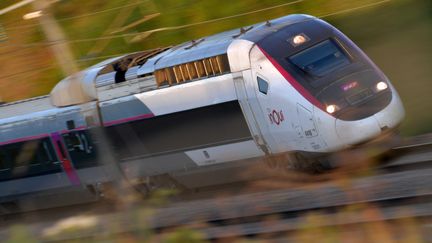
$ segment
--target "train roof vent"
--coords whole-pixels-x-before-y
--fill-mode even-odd
[[[96,80],[96,87],[99,87],[116,83],[120,83],[127,80],[134,79],[138,77],[137,72],[138,68],[146,63],[149,59],[166,50],[171,47],[166,47],[164,48],[159,48],[130,54],[114,60],[111,62],[106,64],[98,73]]]
[[[212,57],[206,58],[177,65],[161,69],[155,71],[156,80],[158,87],[169,85],[169,86],[195,80],[202,79],[225,74],[230,72],[230,67],[227,55],[223,54]]]

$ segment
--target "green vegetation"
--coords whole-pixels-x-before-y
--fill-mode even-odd
[[[62,0],[52,5],[52,12],[65,32],[79,67],[84,68],[114,55],[158,47],[172,45],[222,31],[243,26],[293,13],[305,13],[317,16],[323,16],[359,44],[384,71],[399,91],[407,109],[407,118],[401,128],[403,135],[413,135],[432,131],[432,114],[426,111],[431,108],[429,95],[432,91],[432,87],[429,83],[432,72],[431,68],[432,58],[432,3],[428,0],[396,0],[380,2],[379,0],[354,0],[350,1],[334,0],[308,0],[287,2],[282,0],[246,0],[242,1],[212,0],[201,1],[193,0],[118,0],[114,1],[96,0],[89,1],[75,0]],[[45,94],[64,76],[59,69],[36,19],[24,21],[21,16],[33,10],[31,4],[0,17],[0,23],[5,29],[8,39],[0,43],[0,60],[2,64],[0,68],[0,97],[7,101]],[[266,8],[270,9],[219,21],[177,29],[157,32],[139,40],[137,33],[164,27],[178,26],[247,13]],[[0,8],[5,8],[16,1],[10,0],[0,2]],[[161,14],[147,21],[140,21],[146,16],[157,13]],[[100,39],[107,36],[112,38]]]
[[[18,225],[16,226],[14,226],[9,229],[10,235],[9,239],[5,240],[6,243],[37,243],[38,241],[34,239],[34,238],[30,232],[28,231],[27,227]]]

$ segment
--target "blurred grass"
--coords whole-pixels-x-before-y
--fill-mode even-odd
[[[34,236],[29,232],[27,226],[17,225],[16,226],[12,226],[9,230],[10,231],[10,235],[9,239],[3,239],[5,243],[38,243],[38,241],[34,239]]]
[[[107,56],[176,44],[226,30],[294,13],[304,13],[320,16],[338,12],[343,10],[378,2],[377,0],[354,0],[350,1],[336,0],[305,0],[299,3],[223,21],[176,30],[154,33],[141,42],[131,43],[132,36],[114,38],[108,41],[98,40],[89,41],[89,39],[110,35],[112,31],[137,21],[150,14],[160,13],[160,16],[119,34],[136,33],[161,27],[176,26],[229,16],[287,3],[282,0],[246,0],[242,1],[212,0],[201,1],[197,0],[118,0],[114,1],[98,0],[87,1],[77,0],[55,2],[52,9],[54,15],[65,32],[76,59],[82,69],[102,60]],[[381,5],[325,18],[339,28],[364,49],[389,77],[400,93],[407,110],[407,117],[401,128],[403,135],[414,135],[432,131],[432,113],[426,112],[431,108],[429,95],[432,91],[429,81],[432,74],[432,12],[432,4],[430,0],[394,0]],[[31,5],[0,17],[0,22],[6,29],[9,40],[0,44],[0,97],[7,101],[45,94],[63,77],[47,45],[43,44],[45,40],[36,20],[25,22],[20,18],[23,14],[31,11]],[[10,5],[15,1],[8,0],[0,2],[0,8]],[[24,28],[28,24],[33,26]]]
[[[293,230],[285,232],[277,232],[264,234],[253,237],[239,236],[210,241],[206,239],[206,235],[199,229],[205,229],[213,226],[205,223],[206,219],[200,219],[204,222],[197,222],[191,221],[188,227],[160,229],[155,231],[150,229],[147,221],[153,214],[151,208],[132,209],[124,211],[108,221],[100,221],[96,224],[88,227],[82,226],[77,227],[71,224],[67,227],[63,227],[57,230],[55,234],[49,235],[41,234],[35,229],[40,227],[33,225],[17,225],[8,229],[9,237],[4,242],[9,243],[63,242],[68,243],[82,242],[95,243],[109,242],[130,243],[150,243],[154,242],[171,243],[241,242],[245,243],[250,242],[281,242],[285,239],[300,243],[317,242],[331,243],[336,242],[370,242],[391,243],[396,242],[417,243],[426,242],[423,230],[425,222],[420,218],[405,217],[392,220],[386,220],[386,216],[378,205],[366,203],[342,207],[331,213],[325,210],[298,214],[298,224],[292,225]],[[261,220],[262,226],[266,227],[279,224],[282,219],[277,215]],[[54,224],[53,228],[66,220],[73,221],[70,219],[66,219]],[[409,211],[405,212],[399,211],[397,213],[409,213]],[[123,222],[128,222],[126,227]]]

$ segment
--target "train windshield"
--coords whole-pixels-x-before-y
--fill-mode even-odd
[[[299,53],[289,57],[289,61],[308,74],[314,77],[321,77],[325,76],[335,70],[343,67],[350,64],[350,60],[337,44],[331,40],[326,40]]]

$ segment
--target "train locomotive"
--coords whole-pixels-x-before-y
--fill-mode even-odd
[[[193,188],[235,181],[238,172],[251,161],[282,154],[295,154],[294,160],[302,164],[302,158],[311,158],[332,153],[375,138],[397,127],[404,117],[404,110],[400,97],[386,76],[356,45],[337,29],[320,19],[306,15],[297,14],[187,42],[177,46],[128,54],[104,61],[63,80],[53,89],[51,95],[0,105],[0,212],[10,212],[28,207],[48,207],[67,204],[87,197],[75,196],[84,191],[94,193],[100,186],[113,180],[113,167],[119,167],[129,180],[145,182],[152,178],[165,176],[188,188]]]

